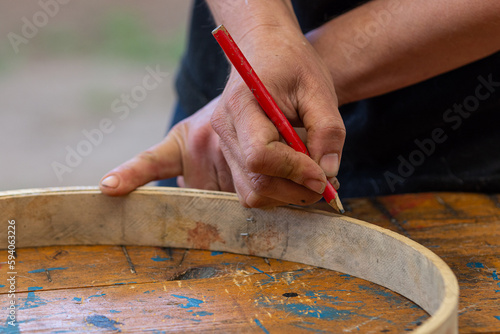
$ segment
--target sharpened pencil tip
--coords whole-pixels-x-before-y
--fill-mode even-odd
[[[335,209],[337,211],[342,214],[346,213],[345,212],[345,211],[338,195],[337,193],[336,195],[329,203],[329,205]]]

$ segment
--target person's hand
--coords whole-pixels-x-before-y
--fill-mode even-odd
[[[248,58],[275,100],[293,125],[305,127],[307,144],[311,157],[295,151],[280,140],[278,131],[261,109],[251,92],[236,72],[232,73],[220,100],[216,99],[192,116],[174,127],[162,142],[106,174],[101,181],[101,191],[108,195],[123,195],[151,181],[179,176],[178,182],[180,186],[212,190],[236,191],[243,206],[250,207],[276,206],[290,203],[300,205],[310,204],[320,199],[329,177],[338,189],[336,180],[345,134],[345,129],[337,108],[337,102],[331,76],[313,49],[299,32],[284,33],[280,31],[274,33],[275,39],[254,40],[255,45],[274,45],[268,50],[255,50],[257,55],[248,52]]]
[[[210,118],[219,98],[216,98],[192,116],[176,125],[161,142],[109,172],[101,179],[100,188],[104,194],[115,196],[123,195],[151,181],[180,176],[178,182],[180,186],[186,187],[234,192],[231,174],[219,147],[219,138],[210,125]]]
[[[212,126],[220,137],[220,146],[231,169],[235,189],[243,205],[250,207],[270,206],[290,203],[302,205],[317,201],[325,188],[327,179],[337,176],[345,134],[345,129],[337,107],[337,101],[331,75],[315,51],[300,32],[294,29],[286,30],[263,26],[252,30],[245,38],[251,41],[243,44],[242,50],[257,73],[293,126],[303,126],[307,132],[307,144],[311,157],[295,151],[280,140],[278,131],[261,109],[251,92],[234,69],[218,104],[212,116]]]

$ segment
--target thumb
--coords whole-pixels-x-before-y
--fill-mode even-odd
[[[175,128],[161,142],[138,155],[107,173],[100,181],[100,189],[104,194],[114,196],[124,195],[129,193],[138,187],[146,184],[151,181],[174,177],[182,174],[182,165],[181,146]]]

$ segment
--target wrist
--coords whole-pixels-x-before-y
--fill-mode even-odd
[[[290,0],[254,0],[250,1],[240,0],[206,0],[213,15],[217,25],[223,24],[231,34],[233,39],[239,46],[245,54],[258,45],[257,41],[263,39],[270,35],[275,35],[279,36],[283,31],[301,31]]]

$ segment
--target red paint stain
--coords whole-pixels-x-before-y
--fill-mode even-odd
[[[277,231],[270,228],[265,230],[253,233],[248,237],[247,241],[247,245],[250,255],[257,255],[268,252],[274,249],[277,245],[281,244],[281,240],[283,236]]]
[[[421,194],[416,194],[398,195],[388,196],[381,199],[385,207],[387,207],[391,215],[395,217],[401,213],[412,209],[419,206],[425,206],[425,202],[435,199],[433,193],[423,193]]]
[[[196,227],[188,231],[188,236],[187,241],[191,243],[194,248],[203,249],[210,249],[211,243],[218,241],[225,244],[225,240],[223,240],[219,234],[218,230],[215,226],[201,222],[196,222]]]

